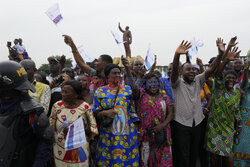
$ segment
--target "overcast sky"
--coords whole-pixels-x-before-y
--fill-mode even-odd
[[[59,26],[63,33],[71,35],[77,46],[83,45],[88,55],[97,58],[102,54],[109,54],[113,57],[120,57],[120,52],[109,30],[115,30],[119,33],[118,26],[118,22],[121,22],[122,27],[129,26],[133,37],[133,42],[131,46],[132,52],[132,56],[139,55],[145,57],[149,42],[153,51],[158,57],[158,65],[167,65],[173,60],[173,56],[176,48],[183,39],[188,40],[195,38],[203,40],[205,45],[199,50],[199,56],[206,64],[211,57],[216,56],[217,52],[215,41],[217,37],[223,37],[227,43],[231,36],[237,35],[242,55],[245,55],[250,48],[250,20],[249,18],[250,0],[156,0],[56,0],[0,0],[0,60],[7,60],[8,52],[6,45],[7,41],[12,41],[16,38],[21,37],[26,48],[29,54],[38,66],[47,62],[47,57],[54,55],[60,55],[65,54],[67,58],[72,57],[70,49],[64,42],[60,32],[50,19],[45,15],[45,11],[58,1],[63,19]]]

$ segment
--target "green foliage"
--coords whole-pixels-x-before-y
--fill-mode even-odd
[[[49,63],[45,64],[43,64],[38,68],[40,69],[38,69],[40,74],[45,75],[49,75],[50,72],[49,67]],[[72,66],[72,59],[70,58],[67,59],[66,57],[66,61],[64,67],[68,67],[71,68]],[[59,61],[61,56],[58,55],[54,56],[50,56],[53,57],[57,60]]]

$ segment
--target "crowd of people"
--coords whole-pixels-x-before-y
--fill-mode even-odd
[[[238,37],[233,37],[226,45],[221,37],[216,40],[218,55],[210,59],[208,68],[204,68],[202,60],[197,57],[197,64],[191,64],[188,54],[188,50],[192,45],[187,41],[182,41],[175,51],[172,62],[168,62],[168,77],[164,77],[156,67],[157,59],[148,71],[145,67],[144,61],[140,59],[131,60],[130,56],[122,57],[119,64],[113,64],[113,58],[109,55],[104,54],[99,57],[93,67],[84,61],[70,36],[64,34],[64,41],[71,49],[77,65],[76,69],[64,68],[65,56],[62,56],[59,60],[53,57],[48,58],[50,73],[46,78],[42,77],[37,69],[34,61],[25,56],[25,51],[21,53],[18,48],[22,45],[22,40],[14,39],[15,46],[8,45],[11,60],[0,62],[0,130],[2,134],[0,138],[0,167],[30,166],[37,167],[81,167],[85,166],[124,167],[211,167],[245,167],[250,166],[249,114],[250,106],[249,60],[241,60],[236,41]],[[65,149],[66,138],[70,124],[82,117],[87,142],[80,147],[70,150]],[[23,55],[23,59],[16,60],[13,55],[14,52]],[[183,54],[186,58],[186,62],[181,63],[180,58]]]

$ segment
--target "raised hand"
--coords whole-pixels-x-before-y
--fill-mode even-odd
[[[216,42],[219,52],[224,53],[225,51],[225,45],[227,44],[224,43],[222,38],[217,38]]]
[[[60,58],[59,63],[64,65],[66,61],[66,59],[65,55],[62,55]]]
[[[174,53],[179,54],[186,54],[187,53],[189,48],[191,48],[191,43],[187,41],[185,41],[183,40],[181,44],[180,44],[176,50],[176,52]]]
[[[71,47],[74,46],[74,43],[71,37],[67,35],[63,35],[64,39],[64,42]]]
[[[122,63],[125,68],[129,68],[130,66],[130,64],[128,60],[122,55],[121,59],[122,61]]]
[[[229,61],[233,61],[238,59],[239,57],[239,55],[241,51],[238,51],[237,53],[238,47],[234,47],[233,49],[230,49],[226,57],[227,60]]]
[[[237,36],[233,37],[232,37],[228,44],[228,48],[231,48],[237,45],[238,43],[239,42],[235,43],[237,39]]]
[[[203,66],[203,63],[201,59],[197,58],[196,61],[197,65],[202,66]]]

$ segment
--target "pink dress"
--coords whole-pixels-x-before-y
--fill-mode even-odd
[[[152,128],[156,125],[164,122],[168,115],[168,106],[172,105],[169,98],[164,91],[161,90],[159,94],[155,98],[147,94],[145,90],[141,89],[141,96],[138,102],[138,107],[137,105],[140,120],[139,129],[139,138],[140,160],[140,166],[145,167],[152,167],[150,166],[159,167],[172,167],[171,140],[171,136],[170,127],[169,123],[166,127],[166,135],[167,137],[166,144],[160,146],[155,144],[153,137],[148,137],[147,130]]]

